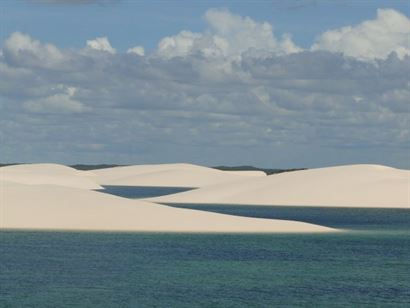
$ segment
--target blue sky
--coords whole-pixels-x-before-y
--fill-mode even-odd
[[[375,163],[410,169],[409,148],[410,140],[409,105],[410,99],[409,66],[410,5],[405,1],[163,1],[5,1],[0,2],[0,73],[4,82],[0,89],[0,161],[79,163],[142,163],[189,162],[207,165],[234,164],[250,164],[265,167],[312,167],[357,163]]]
[[[291,33],[295,42],[304,47],[309,46],[317,35],[329,29],[356,24],[364,20],[372,18],[378,8],[394,8],[408,15],[410,11],[410,5],[405,1],[390,0],[318,1],[311,0],[291,1],[156,1],[94,1],[81,4],[70,4],[69,0],[59,4],[37,1],[27,1],[3,0],[1,4],[2,10],[1,32],[2,40],[15,30],[28,33],[40,40],[50,42],[62,47],[82,47],[86,40],[94,37],[103,36],[109,37],[111,42],[120,50],[125,50],[131,46],[137,44],[143,45],[148,50],[154,49],[160,39],[186,29],[197,32],[203,31],[206,27],[203,17],[204,12],[210,8],[227,8],[232,12],[242,16],[249,16],[256,21],[266,21],[273,24],[276,34]]]

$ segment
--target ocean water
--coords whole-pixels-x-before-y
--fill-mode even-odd
[[[208,205],[207,210],[233,213],[239,215],[295,219],[342,227],[351,231],[337,234],[199,234],[141,233],[60,232],[0,231],[0,307],[410,307],[410,210],[344,209],[339,208],[326,211],[320,208],[309,209],[285,207],[260,208]],[[194,207],[198,205],[184,205]]]

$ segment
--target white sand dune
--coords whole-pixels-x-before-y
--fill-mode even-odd
[[[33,185],[48,184],[87,189],[100,189],[102,187],[89,177],[88,177],[86,173],[67,166],[56,164],[23,164],[19,165],[0,167],[0,180]]]
[[[236,175],[245,176],[249,176],[253,177],[258,176],[266,176],[266,173],[262,171],[256,170],[223,170],[224,173]]]
[[[311,224],[293,221],[248,218],[184,209],[175,208],[136,200],[131,200],[89,190],[51,185],[29,185],[0,181],[0,224],[2,229],[39,229],[72,230],[119,231],[179,232],[300,232],[332,232],[337,230]]]
[[[157,165],[140,165],[117,167],[95,170],[91,171],[94,176],[94,180],[101,185],[147,186],[189,187],[201,187],[214,184],[229,182],[251,177],[261,177],[267,175],[261,171],[223,171],[211,168],[189,164],[159,164]]]
[[[240,181],[210,186],[186,192],[154,198],[146,199],[153,202],[164,203],[203,203],[257,205],[320,206],[359,207],[379,207],[410,208],[410,171],[397,169],[378,165],[348,165],[289,172],[257,178],[251,178]]]

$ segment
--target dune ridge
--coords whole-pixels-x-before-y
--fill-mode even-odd
[[[265,173],[261,171],[223,171],[207,167],[189,164],[181,164],[138,165],[115,167],[95,170],[91,170],[90,174],[96,182],[102,185],[142,186],[157,186],[180,187],[191,187],[196,188],[214,184],[234,181],[246,178],[265,177]]]
[[[103,188],[92,179],[88,177],[86,172],[77,170],[67,166],[56,164],[43,163],[39,164],[25,164],[0,167],[0,180],[25,184],[32,185],[48,184],[86,189],[101,189]]]

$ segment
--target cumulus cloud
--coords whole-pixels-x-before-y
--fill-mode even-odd
[[[131,54],[135,54],[140,56],[144,56],[145,55],[145,51],[143,47],[141,46],[136,46],[132,48],[128,48],[127,53]]]
[[[308,50],[293,52],[290,38],[276,39],[270,25],[235,15],[223,10],[210,10],[207,16],[209,29],[203,33],[183,32],[160,41],[157,51],[147,55],[137,46],[125,52],[115,52],[107,38],[91,40],[86,49],[60,49],[53,45],[41,42],[23,33],[12,34],[3,44],[0,65],[2,80],[0,84],[0,136],[2,141],[0,156],[10,160],[30,160],[24,153],[47,160],[132,163],[141,162],[189,161],[207,164],[230,163],[234,164],[247,163],[271,166],[309,166],[328,163],[375,162],[409,167],[407,154],[410,141],[409,113],[410,91],[410,57],[394,53],[370,62],[367,58],[326,50]]]
[[[178,35],[166,37],[159,42],[157,51],[160,56],[167,58],[196,54],[200,54],[209,57],[238,57],[245,52],[256,51],[262,51],[277,54],[287,54],[301,51],[301,49],[293,43],[289,35],[285,35],[282,39],[277,39],[274,34],[272,25],[266,22],[257,22],[248,17],[244,17],[236,15],[225,9],[209,9],[204,16],[209,28],[207,32],[201,33],[195,33],[188,31],[181,31]]]
[[[31,38],[29,35],[18,32],[14,32],[5,42],[2,50],[4,55],[7,59],[15,64],[23,66],[26,65],[42,65],[47,67],[51,67],[62,61],[64,57],[61,51],[55,46],[51,44],[43,44],[39,41]]]
[[[406,55],[410,55],[410,47],[409,43],[410,31],[410,19],[402,13],[392,9],[378,9],[376,19],[365,21],[355,26],[348,26],[328,31],[319,36],[316,42],[312,47],[312,50],[325,50],[333,52],[341,52],[347,56],[351,56],[363,60],[386,59],[391,52],[396,52],[399,58],[403,59]]]
[[[100,51],[108,52],[109,53],[114,54],[116,53],[116,49],[113,48],[110,43],[107,37],[98,37],[93,40],[87,40],[86,45],[88,48]]]

